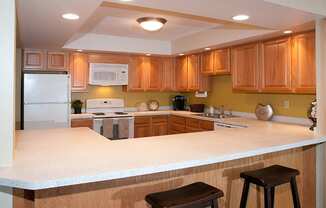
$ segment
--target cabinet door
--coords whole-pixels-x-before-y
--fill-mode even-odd
[[[201,72],[202,74],[211,75],[215,75],[214,62],[215,55],[214,51],[208,51],[201,54]]]
[[[68,57],[67,53],[63,52],[48,52],[47,55],[47,69],[58,70],[67,70],[68,66]]]
[[[258,91],[259,89],[258,62],[259,62],[258,55],[258,44],[257,43],[253,44],[245,45],[233,48],[231,53],[232,59],[231,68],[232,66],[233,89],[237,90],[248,91]]]
[[[188,64],[187,57],[185,56],[181,57],[178,57],[176,61],[176,89],[179,91],[187,91],[188,89]]]
[[[134,56],[136,57],[132,57],[129,66],[129,71],[128,84],[128,88],[127,86],[128,91],[144,91],[145,84],[144,75],[144,71],[149,67],[149,63],[147,62],[146,64],[144,61],[144,57],[138,56]]]
[[[88,81],[89,64],[88,63],[88,56],[87,54],[77,53],[72,53],[70,56],[70,65],[71,83],[72,92],[83,92],[87,91]]]
[[[24,69],[32,69],[39,70],[44,69],[44,63],[45,55],[44,51],[40,50],[29,49],[25,49],[24,52]]]
[[[195,91],[199,90],[200,74],[199,61],[199,56],[197,55],[191,55],[189,56],[188,57],[188,91]]]
[[[152,136],[158,136],[167,135],[168,133],[168,124],[166,123],[153,123],[152,126]]]
[[[226,48],[228,49],[224,49],[216,50],[214,54],[215,55],[214,62],[214,68],[215,74],[230,74],[230,49]]]
[[[265,42],[262,45],[262,91],[274,92],[278,92],[291,91],[291,38],[285,38],[277,40]]]
[[[161,90],[164,91],[175,91],[175,59],[173,58],[163,58],[163,64],[162,77],[162,81]]]
[[[71,126],[72,128],[85,127],[89,127],[87,128],[93,129],[93,119],[72,119],[71,122]]]
[[[149,62],[149,66],[144,68],[146,68],[146,74],[145,72],[147,82],[146,91],[160,91],[161,89],[162,75],[163,65],[163,61],[161,58],[155,57],[151,57],[149,58],[145,58],[146,62],[148,61]]]
[[[292,74],[293,80],[292,80],[294,91],[300,93],[316,93],[316,74],[315,51],[315,32],[310,32],[298,35],[293,38],[292,55]]]
[[[152,135],[151,126],[151,117],[147,117],[143,116],[145,117],[135,117],[134,126],[134,136],[135,138],[148,137]]]

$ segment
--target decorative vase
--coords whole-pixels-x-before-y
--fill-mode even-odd
[[[308,118],[311,120],[313,124],[312,125],[310,128],[311,131],[314,131],[316,127],[317,123],[317,103],[316,98],[313,102],[312,100],[312,103],[311,103],[307,113]]]

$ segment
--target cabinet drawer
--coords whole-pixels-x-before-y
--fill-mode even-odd
[[[202,120],[198,123],[200,123],[200,128],[207,131],[211,131],[214,130],[214,122],[212,121],[206,121]]]
[[[187,118],[186,121],[186,125],[188,129],[188,127],[193,128],[197,128],[199,129],[200,127],[200,123],[199,125],[200,121],[201,120],[191,118]]]
[[[170,118],[170,122],[173,123],[175,123],[181,125],[185,125],[186,123],[186,119],[183,117],[175,116],[171,116]]]
[[[152,116],[152,123],[167,123],[168,121],[168,116]]]
[[[186,132],[185,129],[185,125],[181,125],[176,123],[171,123],[170,125],[170,129],[171,131]]]
[[[138,124],[143,125],[150,125],[151,121],[151,117],[149,116],[143,116],[141,117],[135,117],[135,118],[134,122],[136,126]]]
[[[72,120],[71,121],[71,126],[72,128],[83,127],[87,127],[91,129],[93,129],[93,119],[74,119]]]

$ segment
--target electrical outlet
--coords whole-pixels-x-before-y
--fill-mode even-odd
[[[285,100],[283,103],[283,108],[288,109],[290,108],[290,101],[289,100]]]

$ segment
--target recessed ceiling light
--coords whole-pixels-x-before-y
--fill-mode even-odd
[[[119,0],[123,2],[129,2],[134,0]]]
[[[80,52],[84,51],[81,49],[76,50],[79,52]]]
[[[151,56],[151,54],[147,53],[146,56]]]
[[[240,14],[242,15],[237,15],[232,17],[233,20],[238,21],[244,21],[249,19],[250,17],[248,15]]]
[[[212,49],[208,47],[204,49],[204,50],[208,51]]]
[[[186,54],[180,53],[179,56],[184,56]]]
[[[79,15],[72,13],[67,13],[65,14],[64,15],[63,13],[62,18],[69,20],[78,20],[80,18]]]
[[[294,32],[291,30],[286,30],[282,32],[285,34],[290,34]]]
[[[151,31],[157,31],[161,29],[167,21],[167,20],[163,18],[149,17],[145,17],[137,19],[137,21],[144,30]]]

